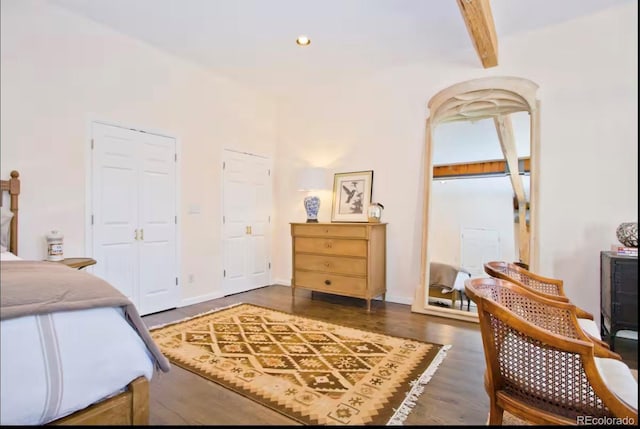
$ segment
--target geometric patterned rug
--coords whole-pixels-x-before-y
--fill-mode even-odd
[[[151,334],[165,356],[173,363],[258,402],[304,424],[313,425],[371,425],[402,424],[413,404],[445,356],[448,346],[434,344],[355,329],[298,316],[250,304],[239,304],[150,329]]]

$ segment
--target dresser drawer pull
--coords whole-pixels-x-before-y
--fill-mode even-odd
[[[324,281],[325,285],[331,285],[331,281],[330,280],[326,280]]]
[[[324,262],[324,266],[327,268],[328,268],[332,265],[328,262]]]
[[[326,248],[332,248],[332,243],[330,242],[326,242],[325,245]]]

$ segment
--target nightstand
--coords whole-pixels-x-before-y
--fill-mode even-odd
[[[55,262],[64,264],[72,268],[75,268],[79,270],[95,264],[97,264],[95,260],[91,258],[66,258],[60,261],[55,261]]]

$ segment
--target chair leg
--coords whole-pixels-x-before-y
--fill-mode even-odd
[[[504,410],[500,407],[493,401],[491,401],[489,414],[488,417],[487,425],[503,425],[503,416]]]

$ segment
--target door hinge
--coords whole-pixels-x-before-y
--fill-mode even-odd
[[[92,213],[91,218],[91,225],[94,225],[94,216]]]
[[[223,169],[224,170],[226,166],[226,162],[223,162],[223,167],[222,165]]]
[[[175,216],[175,224],[177,224],[177,216]]]
[[[225,224],[226,220],[225,216],[223,216],[223,224]]]
[[[174,161],[177,162],[177,154],[178,153],[174,154]]]
[[[226,277],[226,270],[223,270],[223,277]]]
[[[176,287],[178,284],[178,277],[176,277]]]
[[[270,176],[270,169],[268,169],[268,176]]]
[[[268,223],[270,223],[271,218],[272,217],[268,216]]]
[[[94,139],[91,139],[91,148],[93,151],[94,147]]]
[[[269,261],[268,266],[268,268],[271,269],[271,264]]]

